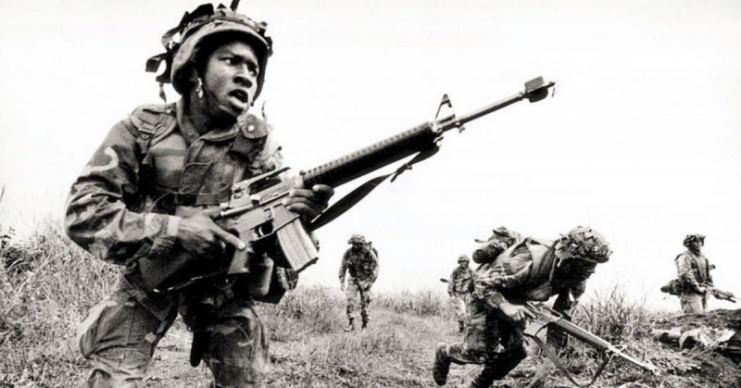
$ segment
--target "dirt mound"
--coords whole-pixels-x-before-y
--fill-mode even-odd
[[[704,326],[716,328],[725,328],[737,331],[741,331],[741,309],[736,310],[715,310],[705,314],[680,314],[667,316],[655,322],[654,327],[660,329],[670,329],[674,327],[679,327],[687,330]]]
[[[739,310],[717,310],[704,314],[678,314],[662,316],[654,321],[652,325],[655,334],[662,333],[655,338],[683,357],[673,360],[671,373],[685,377],[690,381],[708,386],[741,387],[741,369],[739,365],[741,361],[741,309]]]

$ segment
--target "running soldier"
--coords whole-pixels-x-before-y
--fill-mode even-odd
[[[353,331],[355,328],[354,322],[355,318],[356,302],[359,294],[361,311],[360,313],[362,320],[362,330],[366,329],[369,321],[368,306],[371,301],[371,288],[378,276],[379,268],[378,260],[376,255],[373,251],[369,249],[364,236],[357,234],[353,234],[347,243],[353,246],[346,251],[343,256],[339,272],[339,277],[341,285],[341,289],[345,292],[347,300],[347,306],[346,310],[348,319],[348,325],[344,331]],[[346,273],[348,274],[346,287],[345,280]]]
[[[162,40],[167,52],[149,60],[147,68],[156,69],[162,60],[169,66],[157,81],[170,82],[182,98],[175,104],[141,106],[113,128],[72,187],[66,208],[65,227],[71,239],[98,258],[122,267],[122,276],[111,294],[91,309],[77,331],[83,355],[92,361],[92,371],[87,384],[91,387],[136,387],[142,380],[156,347],[179,313],[194,335],[190,361],[195,367],[202,359],[212,371],[215,387],[262,387],[268,364],[268,335],[255,309],[249,283],[242,278],[217,277],[179,291],[158,293],[144,286],[146,276],[157,275],[140,270],[145,260],[163,262],[185,260],[186,264],[225,262],[227,248],[248,249],[247,245],[209,218],[229,196],[230,184],[279,168],[282,162],[269,125],[247,112],[262,90],[268,58],[272,52],[272,41],[266,33],[266,26],[230,9],[204,4],[184,16],[179,25],[166,33]],[[321,185],[306,189],[297,189],[287,199],[288,208],[309,220],[324,210],[333,192],[330,187]],[[273,270],[274,283],[286,278],[284,269]],[[271,256],[273,252],[254,252],[260,258]]]
[[[707,308],[707,291],[706,286],[713,286],[713,280],[710,273],[711,267],[709,261],[701,252],[704,245],[705,236],[699,234],[687,235],[682,244],[689,249],[675,258],[678,274],[679,286],[677,291],[683,312],[690,314],[698,314],[705,313]]]
[[[523,306],[526,301],[545,301],[554,296],[558,296],[553,307],[570,320],[570,313],[585,290],[587,280],[594,272],[597,264],[607,262],[611,253],[606,241],[601,235],[589,228],[577,227],[555,242],[531,238],[518,241],[516,235],[508,235],[500,227],[501,237],[496,233],[482,249],[477,250],[473,257],[474,261],[484,264],[474,272],[474,289],[465,339],[462,345],[438,345],[432,374],[437,385],[445,385],[451,363],[462,364],[483,364],[484,368],[469,387],[478,388],[490,387],[495,380],[501,380],[527,356],[523,341],[523,333],[527,319],[534,316]],[[566,334],[554,330],[548,330],[548,344],[559,348],[566,344]]]
[[[458,266],[453,270],[448,283],[448,293],[452,305],[454,306],[459,325],[459,332],[463,333],[465,329],[464,323],[466,312],[466,302],[470,293],[473,291],[472,276],[472,272],[469,266],[469,258],[465,255],[461,255],[458,259]]]

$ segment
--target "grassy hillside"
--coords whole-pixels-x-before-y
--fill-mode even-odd
[[[344,301],[338,290],[299,287],[278,305],[260,305],[260,310],[271,335],[272,372],[270,376],[271,386],[290,387],[434,387],[430,368],[436,343],[461,341],[444,294],[416,293],[380,295],[372,304],[370,329],[345,334]],[[0,283],[0,387],[78,387],[86,377],[88,363],[79,354],[74,338],[76,325],[90,307],[107,294],[115,278],[115,268],[94,259],[70,243],[53,222],[44,222],[34,235],[1,251]],[[652,376],[620,360],[613,361],[594,387],[741,387],[741,374],[737,365],[713,352],[681,352],[654,341],[648,334],[653,324],[673,319],[646,310],[642,304],[627,300],[618,288],[580,308],[575,317],[577,323],[615,343],[625,344],[633,355],[649,360],[665,371],[662,377]],[[208,371],[202,367],[192,369],[187,362],[190,336],[179,321],[164,339],[155,357],[146,386],[159,387],[208,387]],[[585,379],[598,367],[598,356],[594,350],[572,340],[564,355],[567,366],[581,379]],[[507,380],[498,383],[502,387],[525,387],[541,359],[535,354],[520,365]],[[448,387],[464,387],[477,374],[479,367],[453,365]],[[554,371],[546,380],[546,387],[571,386],[561,375]]]

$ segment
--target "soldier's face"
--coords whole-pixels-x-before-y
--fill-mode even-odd
[[[352,250],[356,252],[360,251],[362,249],[363,245],[362,243],[352,243]]]
[[[462,262],[459,262],[459,267],[464,270],[468,268],[468,262],[464,262],[466,261]]]
[[[203,81],[204,97],[207,105],[221,114],[237,117],[247,112],[253,101],[257,88],[257,79],[260,71],[258,58],[253,48],[249,45],[240,41],[233,41],[217,48],[210,56],[207,62],[202,77]]]
[[[567,259],[567,260],[562,261],[557,271],[558,278],[568,281],[579,282],[586,281],[591,275],[595,273],[597,263],[591,263],[583,260],[575,259]]]
[[[700,252],[704,244],[704,243],[699,240],[695,239],[696,240],[692,240],[689,244],[691,249],[696,252]]]

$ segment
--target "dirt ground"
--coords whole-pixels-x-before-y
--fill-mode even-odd
[[[645,388],[654,387],[691,388],[704,387],[741,388],[741,367],[738,360],[719,351],[703,351],[696,349],[681,349],[657,341],[658,354],[646,356],[664,371],[663,376],[655,377],[631,366],[620,364],[600,377],[593,386],[597,388]],[[194,369],[188,364],[189,334],[184,330],[178,329],[167,335],[160,346],[145,383],[146,387],[183,387],[208,388],[210,373],[203,365]],[[718,310],[705,315],[666,315],[651,324],[657,329],[669,329],[673,327],[694,328],[704,325],[719,328],[724,327],[736,330],[741,330],[741,310]],[[271,345],[271,353],[274,363],[270,386],[280,386],[278,376],[285,372],[282,360],[290,363],[302,355],[291,354],[294,344],[274,341]],[[427,372],[431,354],[429,344],[419,347],[419,354],[411,355],[419,368],[409,373],[425,375],[407,380],[408,385],[400,381],[401,386],[436,387]],[[505,380],[497,383],[494,387],[511,388],[527,386],[537,363],[543,361],[538,357],[530,357]],[[453,366],[448,387],[465,388],[478,371],[478,366]],[[557,372],[553,372],[546,382],[545,387],[569,387],[573,386]],[[319,379],[306,386],[318,387],[351,386],[345,382]],[[444,340],[453,342],[460,340],[452,329],[446,333]],[[336,340],[348,333],[332,333],[326,340]],[[379,380],[377,385],[370,380],[366,386],[391,386]],[[741,342],[738,332],[732,341]],[[384,325],[393,323],[388,321],[378,323]],[[343,374],[340,365],[337,374]],[[299,383],[291,386],[305,386]]]

